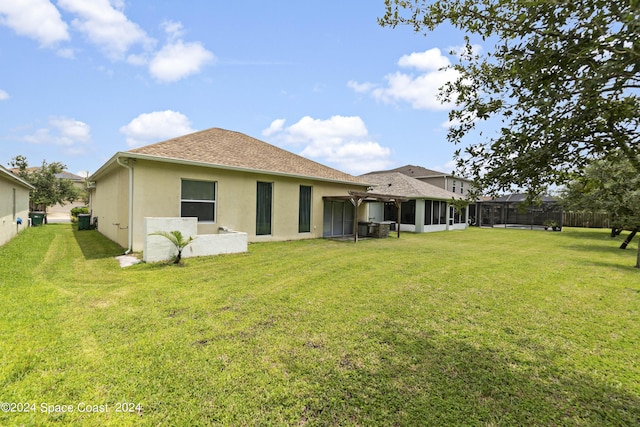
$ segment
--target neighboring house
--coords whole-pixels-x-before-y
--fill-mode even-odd
[[[143,225],[145,217],[198,217],[198,234],[217,234],[221,227],[247,233],[249,242],[290,240],[354,234],[354,218],[360,213],[349,200],[328,199],[334,196],[347,196],[350,191],[364,192],[369,185],[361,179],[328,167],[238,132],[213,128],[124,152],[118,152],[90,177],[91,205],[93,219],[101,233],[123,246],[135,251],[143,250]]]
[[[467,228],[468,214],[468,209],[464,208],[458,213],[450,203],[452,199],[463,199],[462,196],[414,178],[399,172],[375,172],[359,176],[364,180],[371,183],[370,191],[377,194],[385,194],[398,196],[409,199],[401,203],[400,216],[400,226],[402,231],[419,232],[425,232],[463,229]],[[373,221],[397,221],[397,211],[392,203],[368,203],[368,220]]]
[[[73,202],[67,201],[64,205],[60,204],[51,205],[46,208],[48,220],[71,220],[71,208],[86,206],[85,200],[80,199]],[[74,187],[83,192],[86,192],[87,186],[85,178],[67,171],[64,171],[59,173],[55,174],[55,178],[68,180],[72,182]],[[35,205],[34,203],[30,203],[30,211],[42,211],[44,210],[42,205]],[[25,172],[33,172],[39,170],[41,167],[28,167]],[[11,168],[10,171],[17,175],[21,171],[17,168]]]
[[[469,179],[437,171],[424,168],[420,166],[408,165],[382,172],[398,172],[419,180],[462,196],[466,196],[472,186],[473,181]]]
[[[2,245],[14,237],[28,225],[29,203],[29,193],[34,187],[25,181],[15,175],[9,170],[0,165],[0,245]]]
[[[73,202],[67,202],[63,205],[58,204],[47,207],[47,217],[49,221],[54,220],[71,220],[71,210],[76,207],[81,207],[86,206],[85,200],[81,199]],[[87,186],[85,178],[81,176],[65,171],[55,174],[56,178],[70,180],[77,189],[83,192],[87,191]]]
[[[541,228],[552,222],[561,228],[563,219],[563,214],[561,206],[555,198],[548,196],[542,196],[540,205],[531,205],[526,203],[526,194],[519,193],[515,193],[496,198],[476,202],[478,215],[478,225],[486,227],[525,228]]]

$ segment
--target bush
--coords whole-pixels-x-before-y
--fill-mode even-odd
[[[81,214],[88,214],[89,212],[89,208],[87,207],[75,207],[70,210],[71,215],[71,221],[75,224],[78,220],[78,215]]]

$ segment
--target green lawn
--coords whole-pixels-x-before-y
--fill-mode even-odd
[[[31,412],[0,412],[0,425],[308,425],[481,425],[640,426],[640,270],[634,269],[636,242],[626,251],[617,249],[622,238],[610,239],[607,230],[565,229],[562,233],[476,228],[461,232],[430,233],[354,243],[322,240],[252,244],[246,254],[184,260],[185,266],[141,264],[121,270],[113,257],[123,251],[94,231],[74,231],[69,225],[51,225],[27,230],[0,250],[0,402],[14,403],[9,410]],[[104,412],[79,412],[87,408]]]

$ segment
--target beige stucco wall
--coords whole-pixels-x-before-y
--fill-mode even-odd
[[[418,179],[422,181],[444,189],[451,192],[454,192],[454,182],[455,184],[455,194],[466,196],[469,192],[472,186],[473,182],[469,180],[457,177],[446,176],[436,176],[434,177],[422,177]],[[460,190],[460,186],[462,183],[462,193]]]
[[[28,226],[29,200],[29,189],[0,175],[0,246],[7,242]],[[22,225],[17,224],[17,218],[22,218]],[[15,216],[14,213],[14,189],[15,191]]]
[[[348,190],[364,191],[365,186],[349,185],[247,172],[150,161],[137,159],[134,165],[133,251],[142,251],[144,239],[143,232],[144,217],[180,217],[181,179],[212,181],[217,182],[216,207],[216,223],[198,223],[198,234],[217,234],[219,227],[227,227],[234,230],[247,233],[249,242],[304,239],[322,237],[323,217],[323,196],[348,195]],[[112,223],[118,222],[125,228],[127,220],[128,171],[118,165],[119,171],[99,178],[93,196],[93,215],[99,217],[99,228],[101,232],[124,247],[127,246],[127,230],[116,232]],[[258,181],[273,182],[272,234],[267,236],[256,236],[256,202]],[[299,185],[308,185],[312,187],[312,200],[311,233],[298,233]]]
[[[91,209],[92,217],[98,217],[98,230],[107,237],[124,247],[127,247],[128,241],[128,170],[122,167],[118,166],[102,177],[91,190]]]

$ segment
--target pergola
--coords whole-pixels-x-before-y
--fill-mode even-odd
[[[363,202],[388,202],[393,203],[397,209],[397,219],[396,221],[397,237],[400,238],[400,229],[401,207],[402,202],[409,201],[406,197],[374,193],[353,191],[349,191],[349,196],[325,196],[323,200],[329,200],[342,201],[346,200],[350,201],[355,208],[354,211],[354,242],[358,242],[358,209]]]

